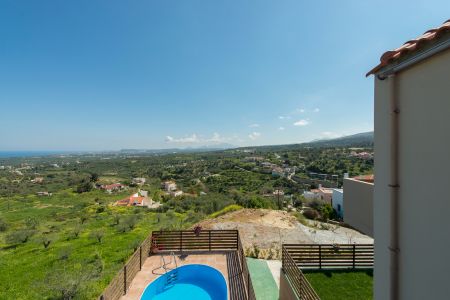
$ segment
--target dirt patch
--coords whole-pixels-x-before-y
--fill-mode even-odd
[[[255,256],[261,258],[279,258],[281,245],[283,243],[373,243],[373,239],[354,230],[338,226],[325,224],[328,230],[320,229],[303,225],[298,222],[296,218],[287,212],[282,211],[259,209],[244,209],[226,214],[214,219],[208,219],[196,224],[205,229],[238,229],[240,233],[240,237],[248,256]],[[320,225],[320,222],[315,224]]]

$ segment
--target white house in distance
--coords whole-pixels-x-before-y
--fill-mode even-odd
[[[164,188],[166,192],[170,192],[175,191],[177,190],[177,186],[175,182],[173,181],[165,181],[163,184],[163,188]]]
[[[342,219],[344,214],[343,195],[343,189],[339,189],[335,188],[332,191],[332,206],[337,213],[340,218]]]
[[[136,178],[132,178],[132,183],[138,185],[144,185],[146,181],[146,180],[147,179],[138,177]]]
[[[321,200],[331,205],[332,203],[333,188],[326,188],[322,187],[319,183],[319,187],[316,189],[312,189],[309,191],[305,191],[303,192],[303,196],[308,200]]]
[[[374,175],[362,175],[352,178],[344,178],[343,189],[344,193],[343,198],[343,205],[345,209],[345,214],[343,214],[344,222],[356,229],[368,235],[373,237],[373,205]]]
[[[379,64],[366,75],[374,75],[375,87],[375,130],[374,139],[375,151],[374,224],[375,244],[374,299],[380,300],[450,299],[450,261],[448,257],[450,246],[450,224],[449,220],[450,202],[448,191],[450,179],[450,19],[437,28],[428,31],[416,39],[408,41],[401,47],[383,54]]]

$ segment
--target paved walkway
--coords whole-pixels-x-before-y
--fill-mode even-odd
[[[269,263],[274,271],[276,277],[276,263],[272,263],[273,261],[260,260],[260,259],[247,258],[247,262],[253,286],[256,296],[257,300],[278,300],[279,294],[279,287],[270,268],[269,267]],[[279,281],[279,270],[278,272],[278,283]]]

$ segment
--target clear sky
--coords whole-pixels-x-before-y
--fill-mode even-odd
[[[115,150],[123,148],[147,148],[194,147],[207,144],[226,143],[240,146],[251,145],[294,143],[373,130],[373,78],[365,78],[365,73],[375,65],[384,51],[396,47],[447,20],[450,7],[450,1],[310,1],[178,0],[144,1],[84,0],[70,1],[0,0],[0,150]]]

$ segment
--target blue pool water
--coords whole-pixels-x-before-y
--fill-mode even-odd
[[[211,267],[204,265],[194,264],[196,265],[185,265],[171,271],[157,279],[147,286],[142,295],[140,300],[176,300],[180,299],[187,300],[227,300],[227,289],[226,282],[222,274],[217,270]]]

